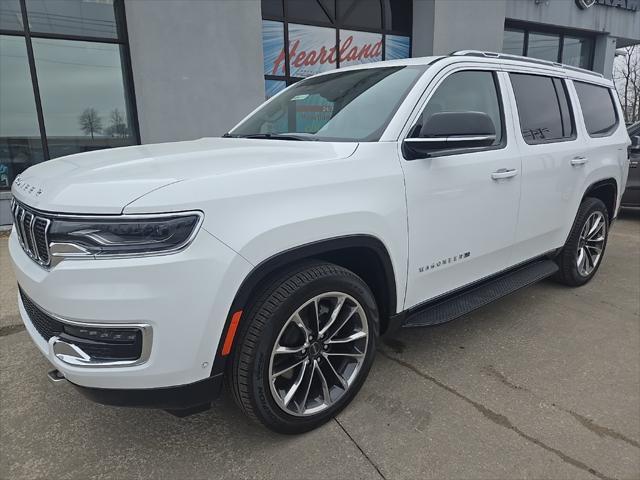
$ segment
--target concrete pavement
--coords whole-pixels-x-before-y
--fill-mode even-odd
[[[316,431],[296,437],[278,436],[247,420],[225,395],[210,411],[180,420],[160,411],[122,409],[100,406],[83,399],[69,384],[50,384],[45,375],[49,367],[19,324],[15,303],[16,292],[6,253],[6,238],[0,238],[0,362],[0,477],[13,479],[162,478],[399,479],[575,479],[640,479],[640,212],[624,212],[613,228],[602,267],[593,281],[580,289],[569,289],[547,280],[455,321],[436,328],[403,331],[382,346],[368,380],[354,402],[337,418]]]

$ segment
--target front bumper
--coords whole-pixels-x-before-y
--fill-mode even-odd
[[[103,365],[66,358],[54,350],[54,341],[47,340],[36,328],[25,307],[22,298],[18,299],[20,312],[26,328],[36,345],[52,364],[74,385],[91,389],[126,390],[158,389],[193,384],[210,378],[211,370],[230,306],[243,279],[253,267],[240,256],[213,237],[202,228],[191,245],[183,251],[170,255],[135,258],[92,260],[66,260],[47,271],[34,262],[22,249],[14,232],[10,236],[9,249],[18,282],[25,295],[41,309],[64,321],[109,328],[143,325],[148,328],[145,358],[136,362]]]

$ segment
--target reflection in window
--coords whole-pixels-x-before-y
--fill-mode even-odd
[[[555,34],[539,33],[530,32],[528,38],[527,56],[540,59],[557,62],[559,53],[560,41],[559,35]]]
[[[9,30],[16,30],[21,31],[24,29],[22,15],[19,0],[0,0],[0,29]]]
[[[327,23],[332,22],[332,16],[334,7],[330,4],[334,2],[323,0],[287,0],[287,14],[289,18],[307,22],[318,23]]]
[[[503,41],[503,45],[502,52],[507,54],[520,55],[524,55],[524,48],[525,32],[521,30],[513,30],[505,29],[504,34]]]
[[[341,0],[337,3],[338,13],[338,20],[343,25],[357,28],[382,29],[382,13],[380,1],[360,0]]]
[[[593,40],[590,38],[585,38],[569,36],[564,36],[563,43],[562,63],[573,66],[590,69],[591,67],[591,61],[593,53]]]
[[[27,57],[26,45],[24,37],[0,36],[0,190],[9,188],[15,177],[24,170],[33,164],[43,160],[43,155],[34,97]]]
[[[108,38],[118,38],[113,0],[26,0],[27,11],[31,32],[73,35]]]
[[[48,143],[51,158],[103,148],[135,144],[135,137],[126,103],[121,58],[120,45],[99,43],[33,38],[33,45]]]

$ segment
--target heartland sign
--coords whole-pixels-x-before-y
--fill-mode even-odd
[[[295,77],[304,77],[336,68],[339,58],[340,66],[345,66],[382,60],[382,34],[344,30],[339,30],[340,44],[336,46],[336,30],[322,27],[289,24],[289,60],[290,76]],[[284,45],[281,45],[279,50],[273,61],[271,69],[267,74],[274,75],[284,75],[285,55]]]
[[[629,11],[635,12],[640,9],[640,0],[575,0],[579,8],[583,9],[587,9],[591,7],[595,4],[608,7],[618,8]]]

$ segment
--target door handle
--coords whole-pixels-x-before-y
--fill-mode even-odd
[[[588,164],[588,159],[586,157],[578,156],[576,157],[574,157],[571,161],[571,165],[574,166],[578,166],[585,165],[587,162]]]
[[[514,177],[518,174],[518,170],[516,169],[511,169],[501,168],[491,174],[491,178],[494,180],[505,179]]]

